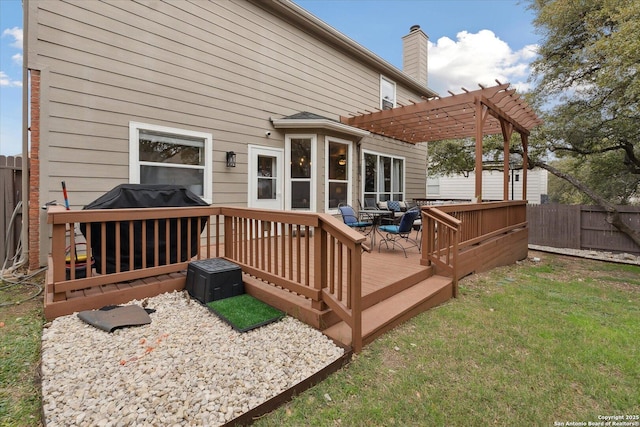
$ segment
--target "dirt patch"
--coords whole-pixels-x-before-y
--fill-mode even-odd
[[[523,274],[522,267],[526,267],[530,271],[534,271],[537,276],[553,281],[589,281],[596,282],[604,286],[624,291],[640,292],[639,266],[589,259],[576,256],[569,256],[530,250],[527,258],[514,265],[500,267],[484,272],[469,275],[459,281],[460,288],[464,291],[460,297],[473,297],[475,292],[491,293],[502,292],[502,286],[496,286],[490,287],[486,286],[487,282],[503,285],[515,280]]]
[[[18,317],[38,315],[42,317],[43,299],[44,274],[41,274],[29,280],[29,283],[14,284],[6,281],[0,282],[0,300],[3,304],[10,303],[9,305],[4,305],[0,306],[0,320],[6,323],[10,319],[14,319]]]

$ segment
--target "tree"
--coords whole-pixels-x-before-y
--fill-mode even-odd
[[[622,222],[614,204],[627,202],[640,194],[640,37],[640,0],[621,1],[617,0],[532,0],[530,6],[537,16],[533,23],[543,36],[538,59],[533,63],[534,75],[539,78],[537,92],[538,102],[558,102],[544,117],[545,123],[536,142],[553,153],[556,158],[564,162],[558,168],[540,159],[531,159],[531,165],[544,168],[572,185],[608,211],[607,221],[630,237],[640,246],[640,233]]]
[[[553,106],[540,114],[545,123],[533,131],[529,138],[528,165],[544,168],[579,191],[580,197],[573,194],[572,198],[581,202],[590,200],[606,209],[608,213],[607,221],[627,235],[640,247],[640,231],[632,229],[621,220],[615,205],[626,204],[640,196],[640,36],[640,0],[530,0],[529,6],[536,14],[534,24],[542,36],[538,59],[532,64],[537,86],[532,93],[526,95],[527,101],[539,111],[546,105]],[[472,164],[473,152],[469,150],[455,151],[451,149],[452,142],[431,144],[429,148],[430,161],[434,161],[433,173],[447,174],[472,170],[468,165]],[[502,141],[486,137],[483,144],[485,160],[502,158]],[[523,155],[518,134],[513,134],[510,152]],[[456,152],[453,161],[442,161],[448,151]],[[459,143],[458,147],[467,148],[469,144]]]

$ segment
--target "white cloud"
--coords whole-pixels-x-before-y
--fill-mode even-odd
[[[16,53],[16,54],[12,56],[12,61],[17,65],[22,65],[23,61],[23,55],[20,53]]]
[[[492,86],[496,84],[496,79],[502,83],[509,83],[520,92],[531,90],[531,84],[527,82],[530,73],[529,65],[536,55],[536,45],[528,45],[517,51],[513,51],[508,44],[500,39],[491,30],[482,30],[475,34],[464,31],[458,33],[455,41],[447,37],[441,37],[435,44],[429,41],[429,87],[433,89],[442,95],[447,95],[448,90],[454,93],[461,93],[463,87],[469,90],[478,89],[478,84],[485,86]]]
[[[2,37],[7,36],[13,37],[14,41],[11,44],[12,47],[19,49],[23,49],[23,29],[16,27],[8,28],[3,31]]]
[[[22,82],[20,81],[11,79],[5,72],[1,71],[0,72],[0,87],[22,87]]]

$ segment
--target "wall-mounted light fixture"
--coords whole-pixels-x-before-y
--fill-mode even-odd
[[[226,151],[226,166],[229,167],[236,167],[236,153],[232,151],[228,151],[227,153]]]

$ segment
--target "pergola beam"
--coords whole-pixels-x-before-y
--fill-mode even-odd
[[[508,197],[509,144],[514,130],[521,134],[524,146],[531,129],[541,123],[534,111],[507,83],[499,85],[491,87],[480,86],[480,90],[470,91],[463,89],[464,93],[442,98],[434,98],[397,107],[392,109],[372,112],[351,117],[341,117],[341,122],[348,125],[413,144],[453,139],[476,138],[476,186],[475,193],[478,201],[482,201],[482,140],[485,135],[502,134],[504,141],[505,200]],[[526,186],[526,171],[523,182]]]

